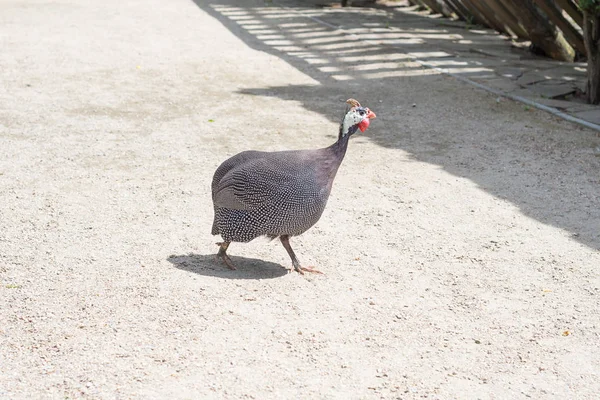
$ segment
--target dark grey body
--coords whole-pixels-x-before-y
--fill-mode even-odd
[[[238,154],[223,162],[215,172],[212,183],[212,194],[215,215],[212,230],[213,235],[220,234],[225,242],[248,242],[260,236],[267,236],[273,238],[280,236],[296,236],[302,234],[317,222],[325,209],[336,173],[344,157],[350,134],[329,147],[324,149],[271,152],[247,151]]]

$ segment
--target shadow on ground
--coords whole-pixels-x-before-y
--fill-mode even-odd
[[[413,62],[407,53],[455,73],[474,79],[498,72],[507,60],[471,57],[466,62],[440,51],[448,41],[464,46],[465,54],[481,48],[493,53],[495,46],[507,46],[503,38],[489,33],[454,29],[441,24],[436,25],[417,15],[397,16],[395,12],[378,9],[339,9],[311,6],[311,1],[283,3],[286,7],[270,7],[268,2],[224,0],[193,0],[198,7],[219,21],[251,48],[277,56],[320,83],[315,85],[243,89],[240,93],[257,96],[269,96],[301,103],[307,110],[322,114],[337,123],[345,98],[354,97],[377,112],[378,119],[365,137],[383,147],[404,149],[415,160],[438,165],[451,174],[471,180],[488,193],[517,205],[522,213],[541,222],[569,231],[574,239],[594,249],[600,249],[600,197],[600,180],[590,172],[600,170],[600,158],[591,156],[594,147],[600,144],[593,134],[584,133],[579,143],[570,143],[562,132],[536,137],[534,129],[519,121],[520,105],[505,110],[492,96],[484,103],[465,107],[447,100],[450,95],[439,84],[448,78]],[[501,120],[493,130],[480,118],[491,113]],[[538,128],[558,129],[546,122],[552,118],[548,113],[548,118],[534,120]],[[518,74],[518,70],[508,67],[502,72]],[[386,21],[395,23],[393,32],[386,27]],[[535,59],[523,59],[523,63],[535,62]],[[414,99],[422,102],[413,106]],[[334,28],[341,25],[344,31]]]
[[[257,259],[233,256],[230,257],[238,270],[230,270],[218,260],[215,260],[215,254],[206,255],[202,255],[190,253],[186,255],[172,255],[166,259],[177,268],[186,271],[192,272],[200,275],[230,279],[269,279],[281,277],[291,272],[278,264]]]

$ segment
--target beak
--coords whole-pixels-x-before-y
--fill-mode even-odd
[[[367,107],[367,118],[371,119],[375,119],[376,118],[376,114],[369,109]]]

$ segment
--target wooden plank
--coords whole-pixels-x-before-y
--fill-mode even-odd
[[[414,4],[419,6],[420,7],[424,8],[428,8],[424,2],[422,1],[424,0],[410,0],[412,4],[413,2]]]
[[[420,0],[427,5],[427,7],[431,9],[434,13],[441,14],[448,18],[452,18],[452,10],[448,7],[444,1],[445,0]]]
[[[474,18],[472,14],[468,12],[468,10],[464,7],[460,1],[461,0],[445,0],[449,7],[453,10],[455,14],[465,21],[472,21]]]
[[[560,28],[568,42],[579,52],[582,54],[586,54],[586,50],[583,37],[567,19],[563,15],[561,11],[552,0],[533,0],[538,7],[543,11],[558,28]]]
[[[497,18],[494,12],[487,7],[479,0],[462,0],[468,3],[475,9],[476,9],[479,14],[484,16],[484,17],[487,22],[487,26],[500,32],[506,32],[504,26]]]
[[[486,17],[478,11],[478,9],[474,6],[473,5],[470,0],[456,0],[458,1],[462,4],[475,19],[476,22],[480,25],[495,29],[490,21],[488,21]],[[475,0],[473,1],[477,1],[479,0]]]
[[[445,0],[446,5],[451,9],[454,14],[455,14],[461,19],[465,21],[469,20],[469,14],[468,14],[464,12],[466,10],[461,10],[456,3],[452,0]]]
[[[586,91],[588,102],[592,104],[600,104],[600,20],[600,16],[595,16],[584,10],[583,14],[584,20],[583,24],[585,41],[588,61],[587,72],[588,77]]]
[[[426,6],[430,9],[435,13],[439,14],[443,14],[443,13],[440,6],[439,5],[435,0],[421,0],[422,2],[426,4]]]
[[[441,12],[444,16],[448,18],[452,18],[454,17],[452,9],[450,8],[445,0],[432,0],[437,3]]]
[[[507,32],[511,32],[515,36],[527,39],[529,38],[529,34],[527,32],[523,27],[519,25],[517,17],[510,12],[504,5],[502,0],[481,0],[498,16],[498,20],[504,25]]]
[[[541,14],[539,10],[531,0],[503,0],[506,7],[511,13],[517,17],[520,23],[529,34],[531,42],[540,48],[549,56],[558,60],[573,62],[575,55],[575,51],[565,38],[562,33],[554,24]]]
[[[579,26],[583,28],[583,15],[581,11],[572,0],[554,0],[556,4],[568,14]]]

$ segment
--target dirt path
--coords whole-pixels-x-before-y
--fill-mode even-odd
[[[360,43],[331,31],[301,13],[256,1],[104,1],[85,6],[74,0],[42,2],[22,0],[0,4],[0,398],[143,398],[367,398],[594,399],[600,391],[600,157],[595,156],[600,140],[595,133],[472,88],[406,60],[389,48]],[[378,114],[370,129],[352,140],[324,216],[314,228],[292,242],[301,260],[326,272],[325,276],[302,276],[284,270],[291,267],[284,249],[276,242],[260,241],[229,248],[240,270],[232,272],[213,262],[212,211],[209,186],[213,171],[224,158],[249,148],[267,150],[324,147],[334,140],[344,99],[354,96]],[[328,70],[327,56],[346,63]]]

